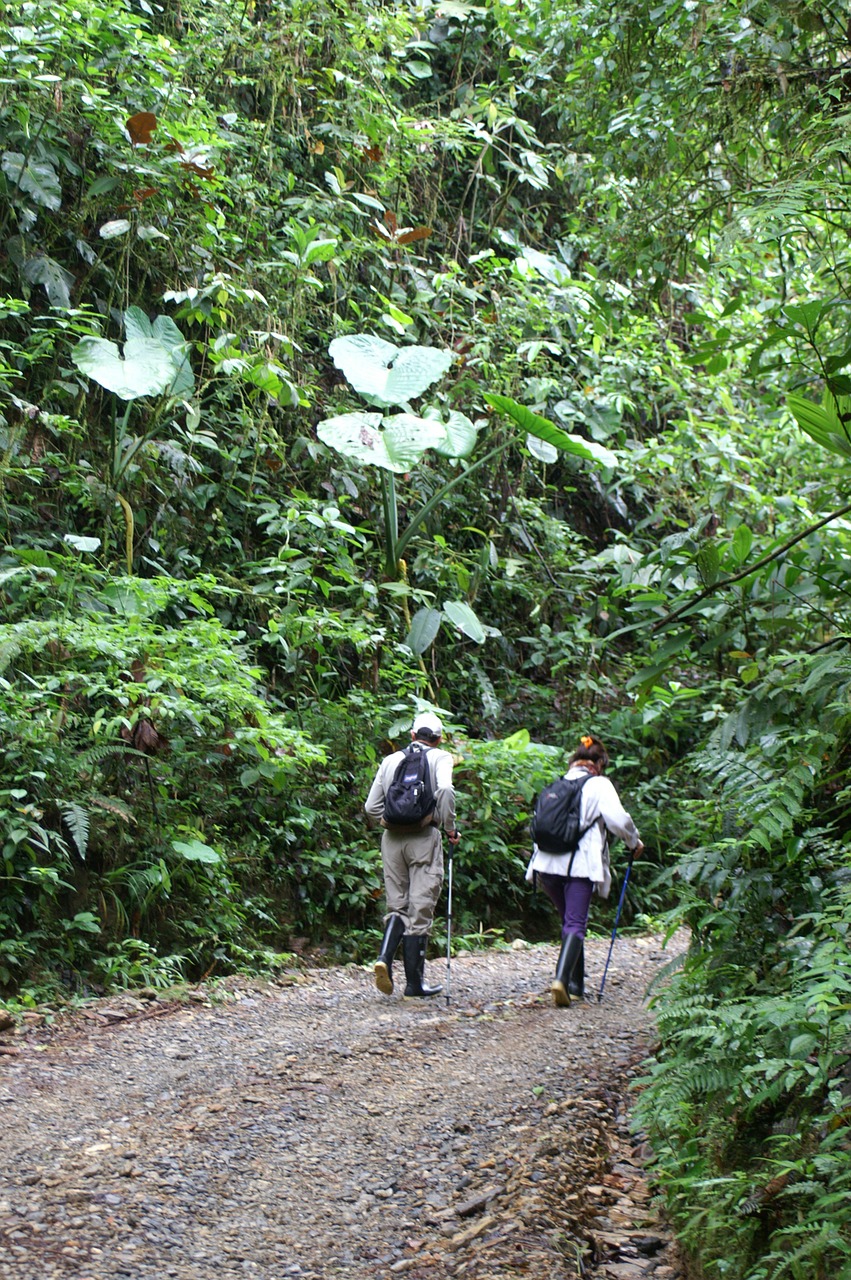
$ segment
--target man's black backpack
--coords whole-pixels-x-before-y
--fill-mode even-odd
[[[532,837],[540,852],[551,854],[574,853],[587,828],[580,828],[581,795],[584,785],[593,775],[587,772],[584,777],[570,780],[560,777],[541,791],[536,801],[531,824]]]
[[[396,768],[393,778],[386,792],[383,819],[386,827],[414,829],[427,825],[427,819],[433,814],[436,802],[428,761],[428,748],[415,742],[405,749],[404,757]]]

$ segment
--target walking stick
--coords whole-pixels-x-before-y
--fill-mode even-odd
[[[450,844],[447,885],[447,939],[445,997],[447,1008],[450,1003],[451,966],[451,943],[452,909],[453,865],[453,852]]]
[[[615,940],[619,920],[633,863],[634,851],[631,850],[621,892],[612,934],[609,950],[598,997],[598,1003],[602,1001],[605,982]]]

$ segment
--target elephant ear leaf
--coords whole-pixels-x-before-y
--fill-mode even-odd
[[[333,340],[329,346],[329,353],[354,390],[386,406],[402,406],[417,398],[447,371],[453,360],[452,352],[436,348],[420,346],[399,347],[374,335],[349,335]]]
[[[443,438],[433,446],[438,453],[447,458],[466,458],[474,451],[478,435],[476,426],[465,414],[452,410],[447,413],[445,419],[437,407],[429,407],[423,411],[423,419],[440,425],[443,432]]]
[[[617,456],[609,449],[599,444],[565,432],[549,420],[506,396],[489,393],[484,396],[485,401],[493,408],[507,416],[531,436],[554,448],[602,466],[613,468],[617,465]]]
[[[125,343],[123,356],[115,343],[98,337],[82,337],[71,353],[72,361],[79,370],[110,391],[127,401],[150,395],[162,395],[171,385],[175,376],[175,368],[169,352],[157,342],[149,338],[133,337]]]
[[[414,468],[427,448],[438,448],[445,441],[445,427],[441,422],[403,413],[384,418],[378,413],[356,412],[325,419],[317,425],[318,438],[351,460],[364,464],[370,464],[398,474],[404,474]]]

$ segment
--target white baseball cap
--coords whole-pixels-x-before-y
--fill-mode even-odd
[[[418,733],[424,731],[436,736],[442,736],[443,732],[443,726],[439,717],[435,714],[431,712],[421,712],[415,718],[412,727],[413,733]]]

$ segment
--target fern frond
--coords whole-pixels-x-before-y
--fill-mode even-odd
[[[0,646],[0,673],[4,672],[12,660],[17,657],[21,650],[21,643],[15,638],[4,641]]]
[[[799,1267],[800,1263],[815,1258],[822,1261],[825,1253],[832,1249],[840,1250],[846,1261],[848,1256],[847,1248],[841,1240],[838,1230],[832,1223],[812,1223],[812,1232],[799,1247],[789,1252],[784,1251],[776,1268],[771,1275],[770,1280],[779,1280],[783,1277],[796,1277],[804,1274]],[[800,1234],[803,1228],[797,1227],[784,1234]],[[775,1260],[777,1255],[776,1251],[769,1256],[771,1261]],[[822,1268],[817,1274],[826,1274]]]
[[[128,748],[123,744],[107,743],[94,746],[83,752],[77,757],[76,766],[80,773],[88,773],[108,758],[114,756],[123,757],[128,754]]]
[[[666,1083],[664,1098],[666,1110],[688,1101],[697,1102],[722,1095],[729,1095],[739,1086],[740,1074],[737,1067],[725,1064],[684,1064],[680,1063],[669,1073]]]
[[[652,997],[655,991],[669,978],[675,973],[682,970],[685,962],[685,955],[682,953],[673,958],[660,968],[651,980],[647,988],[647,995]]]
[[[88,800],[91,806],[104,810],[113,814],[129,824],[136,824],[136,819],[129,807],[121,801],[113,797],[106,797],[99,795],[91,795]]]
[[[65,825],[73,841],[80,859],[85,860],[88,846],[89,830],[89,815],[87,811],[75,802],[59,800],[56,803]]]

